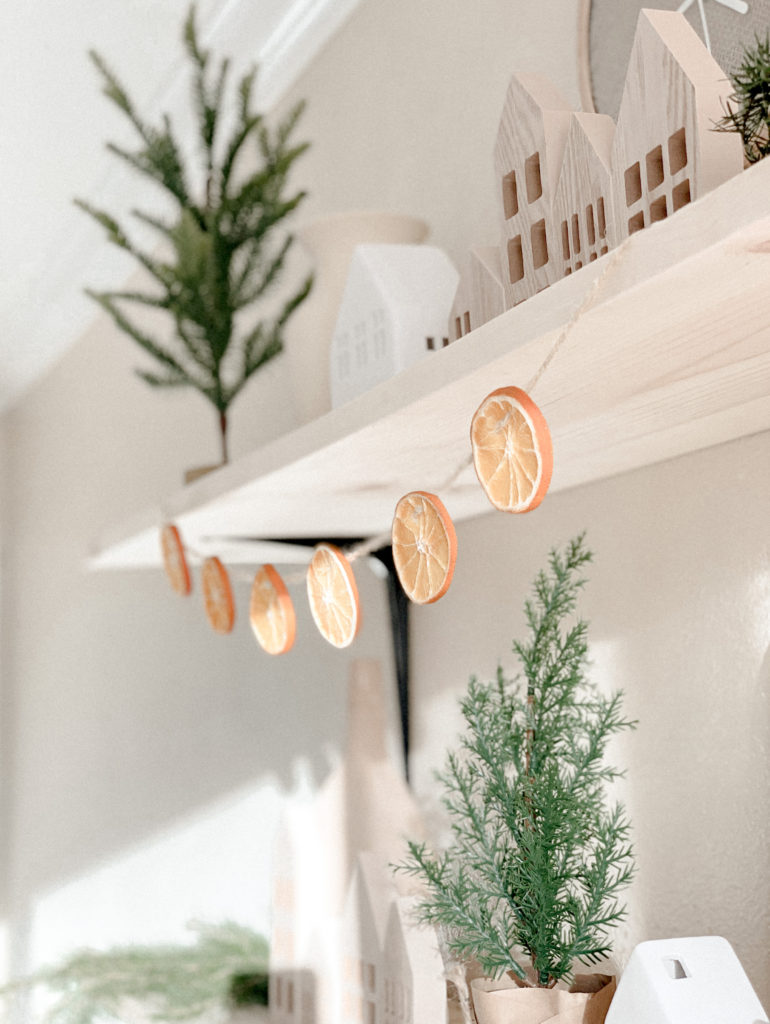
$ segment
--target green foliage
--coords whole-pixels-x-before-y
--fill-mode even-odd
[[[736,132],[741,135],[746,158],[750,164],[758,161],[770,153],[770,34],[763,41],[756,37],[754,46],[745,49],[742,64],[733,77],[734,93],[728,103],[725,115],[717,126],[718,130]]]
[[[194,387],[218,410],[226,461],[227,409],[252,375],[281,351],[284,326],[311,289],[309,277],[283,304],[275,316],[241,325],[242,315],[267,294],[282,272],[293,237],[283,232],[283,222],[303,200],[305,192],[287,193],[289,174],[296,160],[307,150],[307,143],[293,144],[291,138],[304,105],[299,104],[272,129],[252,107],[256,69],[243,76],[237,86],[237,118],[228,139],[219,140],[229,62],[225,59],[213,71],[209,52],[199,48],[192,5],[184,27],[184,44],[193,69],[192,95],[195,108],[201,167],[186,168],[168,116],[163,116],[160,127],[149,125],[139,116],[128,95],[100,55],[89,53],[103,80],[103,92],[127,118],[140,140],[134,152],[109,142],[108,150],[162,188],[176,212],[168,221],[135,209],[133,215],[156,232],[165,250],[163,257],[140,249],[114,217],[80,198],[75,202],[104,228],[110,242],[130,254],[153,280],[155,291],[86,291],[158,365],[154,371],[139,370],[139,376],[154,387]],[[124,311],[127,303],[165,311],[172,321],[173,333],[168,343],[159,342]],[[248,174],[236,176],[238,162],[248,141],[255,141],[259,159]],[[199,178],[196,198],[195,170]]]
[[[421,919],[441,928],[449,952],[461,960],[477,959],[487,974],[496,977],[507,971],[527,981],[521,950],[529,956],[537,985],[547,987],[571,976],[573,959],[592,964],[609,952],[608,930],[626,914],[617,897],[633,876],[630,828],[621,805],[608,806],[605,786],[622,773],[603,762],[609,737],[634,725],[622,716],[620,692],[604,698],[587,679],[587,625],[582,621],[567,625],[584,582],[580,571],[592,557],[580,535],[562,553],[551,552],[548,572],[541,572],[535,581],[533,598],[524,605],[530,634],[525,641],[513,643],[525,680],[508,680],[499,666],[495,681],[483,684],[473,677],[461,705],[466,727],[460,752],[450,752],[445,770],[439,776],[452,829],[452,844],[441,854],[430,853],[425,844],[410,843],[408,860],[400,868],[422,879],[426,890],[419,909]]]
[[[197,923],[192,926],[198,935],[194,945],[141,945],[117,947],[103,951],[84,950],[73,954],[58,966],[42,970],[5,990],[5,994],[42,985],[56,998],[45,1018],[46,1024],[92,1024],[109,1020],[122,1021],[127,999],[142,1004],[153,1020],[167,1024],[177,1021],[193,1021],[215,1009],[237,1004],[266,1002],[266,983],[268,968],[268,946],[266,940],[246,927],[232,921],[215,926]]]

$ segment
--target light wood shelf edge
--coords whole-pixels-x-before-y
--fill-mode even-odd
[[[621,252],[616,250],[348,404],[260,448],[169,497],[162,505],[103,533],[89,557],[90,568],[123,568],[159,565],[157,527],[164,520],[175,520],[192,546],[236,562],[295,560],[295,553],[240,543],[243,537],[370,536],[388,529],[396,500],[409,489],[438,489],[467,458],[469,418],[486,392],[504,383],[527,384],[565,327],[590,300],[532,394],[548,418],[555,444],[554,492],[770,428],[770,161],[754,166],[675,215],[630,238]],[[442,496],[457,522],[491,509],[469,467]]]

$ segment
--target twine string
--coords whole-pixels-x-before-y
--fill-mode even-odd
[[[532,393],[583,316],[596,304],[613,273],[624,257],[630,238],[624,240],[610,255],[602,271],[594,280],[582,300],[562,327],[545,357],[524,388],[528,395]],[[344,553],[349,562],[368,556],[391,543],[391,532],[384,532],[345,549]],[[449,490],[473,462],[472,454],[467,454],[436,491],[440,493]],[[303,582],[306,578],[306,569],[286,574],[283,579],[286,586]],[[249,583],[253,582],[253,574],[244,570],[229,570],[231,578],[239,582]],[[203,562],[207,556],[184,542],[184,548],[189,554]]]

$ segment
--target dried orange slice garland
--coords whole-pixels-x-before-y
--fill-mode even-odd
[[[530,511],[540,505],[550,485],[553,467],[553,447],[548,425],[540,409],[522,389],[509,385],[489,393],[477,409],[471,422],[471,443],[474,467],[481,485],[494,507],[515,514]],[[396,507],[391,534],[394,562],[402,588],[413,603],[428,604],[439,600],[450,588],[457,556],[457,539],[452,521],[440,499],[430,492],[414,491],[401,498]],[[337,648],[350,646],[360,628],[360,602],[355,578],[348,559],[335,545],[323,543],[316,546],[307,574],[307,590],[312,617],[323,637]],[[268,653],[281,654],[291,649],[296,635],[296,620],[293,604],[283,581],[272,565],[264,565],[256,576],[251,591],[250,622],[257,640]],[[235,608],[229,577],[219,558],[209,557],[202,565],[202,585],[207,617],[213,629],[221,634],[233,631]],[[184,548],[177,526],[166,523],[161,529],[161,544],[164,568],[174,591],[187,595],[193,587]]]
[[[296,633],[296,617],[292,601],[282,578],[272,565],[266,564],[257,572],[252,586],[250,602],[250,623],[258,643],[269,654],[278,655],[288,652],[293,645]]]
[[[323,543],[316,547],[307,572],[307,590],[311,612],[316,625],[324,638],[335,647],[344,648],[350,645],[357,634],[360,624],[360,608],[358,590],[352,569],[345,555],[334,545]]]
[[[553,464],[553,450],[549,428],[541,411],[523,390],[509,385],[493,391],[484,399],[474,415],[471,426],[471,442],[474,464],[478,478],[491,503],[500,510],[515,513],[527,512],[537,507],[545,496],[551,480]]]
[[[172,524],[164,524],[161,529],[160,539],[163,563],[165,571],[173,590],[183,596],[189,595],[192,588],[191,578],[184,548],[178,528]]]
[[[448,591],[453,575],[457,553],[456,533],[452,521],[443,504],[436,495],[421,491],[413,491],[402,497],[397,504],[392,525],[392,549],[394,562],[401,586],[410,600],[421,605],[437,601]]]
[[[235,619],[235,610],[231,586],[227,571],[218,558],[214,557],[205,558],[202,568],[202,586],[206,615],[211,626],[217,633],[226,634],[232,631]]]

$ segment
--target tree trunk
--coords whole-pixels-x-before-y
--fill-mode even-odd
[[[227,464],[229,460],[228,453],[228,449],[227,428],[228,430],[227,416],[226,412],[220,411],[219,416],[219,420],[221,439],[221,444],[222,464]]]

